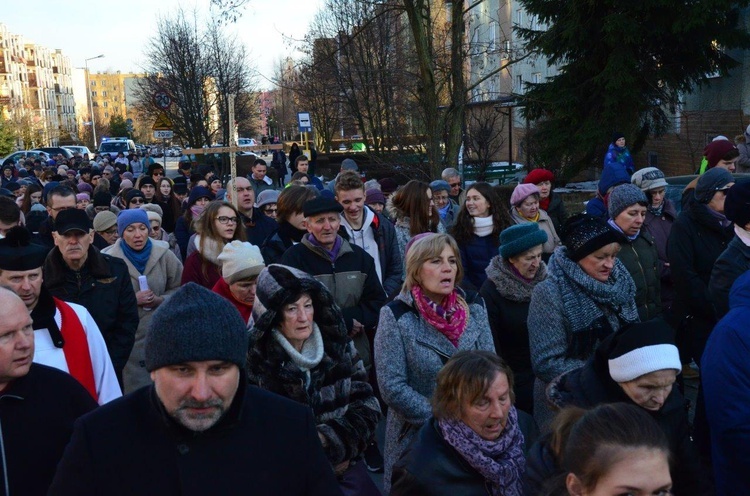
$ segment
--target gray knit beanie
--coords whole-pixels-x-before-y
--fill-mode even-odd
[[[635,204],[641,204],[644,206],[648,206],[648,201],[643,190],[632,184],[623,184],[615,187],[609,195],[608,202],[608,211],[610,219],[614,219],[623,211]]]
[[[239,313],[229,301],[208,289],[191,282],[181,287],[164,303],[154,313],[145,342],[145,359],[146,369],[150,372],[165,366],[194,361],[220,360],[235,363],[241,370],[245,367],[248,339],[246,327]]]

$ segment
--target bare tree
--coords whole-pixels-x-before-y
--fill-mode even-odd
[[[465,144],[469,150],[470,161],[475,164],[477,171],[476,178],[480,181],[485,180],[485,172],[493,157],[497,155],[502,148],[505,141],[504,136],[504,116],[490,105],[481,105],[467,109],[467,120]]]

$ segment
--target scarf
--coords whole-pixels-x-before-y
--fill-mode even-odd
[[[322,360],[324,353],[324,348],[321,333],[317,324],[313,323],[313,330],[309,338],[303,344],[301,351],[297,351],[287,339],[280,331],[274,328],[271,332],[274,339],[284,350],[292,361],[299,369],[305,373],[305,389],[307,389],[310,383],[310,370],[316,367]]]
[[[610,219],[607,221],[610,226],[617,231],[627,238],[628,240],[632,242],[636,240],[640,233],[640,228],[636,234],[631,236],[630,236],[624,233],[624,231],[616,224],[614,220]]]
[[[249,323],[252,313],[252,306],[238,300],[232,294],[228,283],[221,276],[211,290],[226,299],[235,306],[239,312],[243,320],[246,324]]]
[[[448,201],[448,202],[443,208],[439,209],[438,208],[439,217],[444,220],[446,217],[452,206],[450,201]]]
[[[734,231],[737,236],[744,245],[750,247],[750,233],[741,227],[735,224],[734,227]]]
[[[493,222],[493,218],[491,215],[487,217],[473,217],[473,226],[474,234],[480,237],[485,237],[492,234],[494,226]]]
[[[150,238],[146,242],[144,248],[139,251],[133,250],[124,240],[120,240],[120,245],[124,255],[136,269],[139,273],[143,275],[152,250],[152,242]]]
[[[659,207],[654,207],[651,203],[647,208],[648,212],[649,212],[656,217],[661,217],[663,212],[664,207],[666,202],[664,201],[663,200]]]
[[[457,293],[455,289],[443,299],[442,303],[438,304],[424,295],[421,286],[415,284],[410,291],[413,297],[420,315],[431,325],[442,334],[457,348],[459,340],[466,328],[468,317],[468,306],[464,300]]]
[[[278,229],[279,236],[286,247],[290,247],[295,243],[299,243],[307,232],[306,230],[297,229],[291,224],[287,222],[280,222]],[[287,246],[287,241],[290,243]]]
[[[519,215],[524,219],[530,222],[538,222],[540,218],[540,212],[538,211],[536,215],[532,218],[529,218],[522,215],[519,210]]]
[[[201,216],[205,210],[205,207],[200,205],[194,205],[190,207],[190,209],[192,216],[194,222],[198,220]]]
[[[526,460],[523,451],[524,437],[520,430],[518,422],[518,415],[515,407],[511,407],[509,411],[506,425],[498,439],[491,441],[482,438],[472,429],[460,420],[438,420],[439,427],[446,442],[451,446],[478,472],[490,483],[492,496],[519,496],[523,495],[521,479],[525,471]]]
[[[728,226],[732,224],[732,222],[728,220],[724,214],[716,211],[710,208],[706,207],[706,208],[711,215],[718,221],[723,228],[727,228]]]
[[[551,202],[551,193],[549,196],[545,198],[541,198],[539,201],[539,207],[544,210],[547,211],[549,210],[549,206]]]
[[[339,236],[337,236],[333,247],[329,250],[322,246],[311,233],[307,236],[307,240],[314,246],[321,248],[327,255],[331,261],[335,261],[341,248],[343,239]]]
[[[495,286],[498,292],[502,297],[515,302],[529,302],[534,288],[538,283],[547,278],[547,265],[542,261],[538,270],[533,279],[529,280],[520,275],[513,265],[508,261],[499,256],[492,258],[486,270],[487,277]]]

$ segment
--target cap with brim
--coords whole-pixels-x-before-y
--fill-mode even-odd
[[[91,228],[91,223],[89,218],[85,211],[81,209],[68,209],[59,212],[54,224],[54,231],[61,235],[73,231],[79,231],[87,234]]]
[[[279,192],[275,190],[268,189],[261,192],[258,196],[256,202],[257,207],[262,207],[269,204],[274,204],[278,202]]]
[[[305,217],[310,217],[321,214],[331,212],[340,213],[343,211],[343,207],[337,202],[334,199],[322,197],[318,197],[307,201],[303,206],[303,212]]]
[[[15,271],[24,271],[36,269],[42,267],[49,251],[47,247],[31,243],[31,235],[25,227],[16,226],[7,231],[5,238],[0,239],[0,270]]]
[[[706,204],[710,202],[716,192],[730,188],[730,184],[734,182],[734,178],[730,172],[723,168],[717,167],[713,167],[699,177],[694,193],[695,199],[700,203]]]

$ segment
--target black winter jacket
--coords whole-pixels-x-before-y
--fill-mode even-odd
[[[246,384],[243,376],[234,400],[224,416],[216,425],[201,433],[190,431],[175,422],[165,411],[152,386],[147,386],[100,408],[78,421],[48,495],[104,495],[108,496],[146,494],[169,496],[184,496],[212,494],[231,495],[252,494],[260,496],[291,495],[341,495],[337,481],[323,453],[310,409],[289,400]]]
[[[247,241],[256,246],[261,246],[265,240],[275,232],[278,228],[278,223],[274,220],[263,213],[260,209],[253,207],[252,220],[241,213],[242,222],[246,229]]]
[[[623,263],[633,279],[636,289],[635,301],[641,323],[662,315],[659,263],[658,254],[653,237],[649,234],[642,230],[635,240],[631,241],[623,235],[620,244],[621,248],[618,257]]]
[[[712,272],[708,289],[711,301],[716,314],[717,320],[722,318],[729,310],[729,296],[730,290],[737,278],[750,269],[750,247],[744,244],[740,238],[735,235],[724,252],[717,259]]]
[[[281,259],[285,252],[296,243],[301,242],[302,237],[308,232],[297,229],[287,222],[283,221],[278,224],[278,230],[269,236],[263,243],[261,247],[261,251],[265,264],[268,265],[281,262]]]
[[[137,302],[126,263],[121,259],[100,253],[96,248],[90,245],[86,262],[79,272],[70,269],[63,259],[59,249],[55,247],[48,255],[44,265],[44,285],[52,295],[64,301],[82,305],[88,310],[99,328],[104,339],[116,373],[119,379],[132,350],[139,321]]]
[[[561,195],[555,194],[554,192],[550,192],[550,201],[548,209],[546,211],[551,220],[558,235],[562,234],[562,229],[568,217],[566,209]]]
[[[72,434],[75,420],[98,406],[89,393],[70,375],[59,370],[39,364],[32,364],[28,374],[11,382],[7,388],[0,393],[0,433],[3,449],[0,453],[0,467],[7,467],[9,491],[0,486],[0,493],[14,495],[45,495],[54,476],[57,465]],[[0,474],[0,481],[5,479]]]

